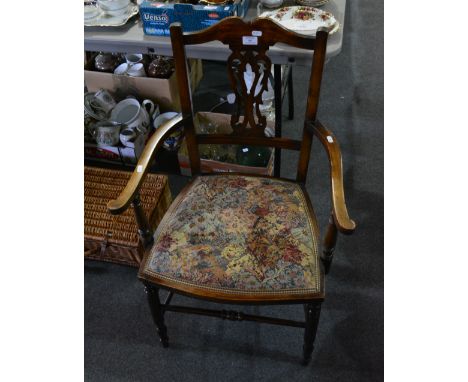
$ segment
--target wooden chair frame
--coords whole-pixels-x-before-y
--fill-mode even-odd
[[[177,23],[171,25],[171,37],[180,94],[182,113],[160,127],[149,140],[127,185],[119,197],[107,204],[111,214],[119,214],[126,210],[130,205],[134,207],[141,237],[149,249],[153,239],[148,231],[148,225],[139,205],[138,191],[162,142],[177,128],[183,124],[187,142],[192,173],[195,176],[201,173],[198,145],[220,143],[257,145],[300,151],[297,169],[296,180],[304,189],[313,137],[317,138],[322,144],[327,152],[330,165],[330,172],[332,211],[324,240],[321,257],[324,274],[328,273],[331,265],[338,232],[351,235],[355,228],[355,222],[349,218],[345,202],[341,152],[335,136],[316,119],[322,75],[325,59],[328,31],[320,29],[315,38],[297,34],[268,19],[260,18],[247,23],[236,17],[230,17],[203,31],[191,33],[183,33],[181,25]],[[244,65],[242,54],[255,66],[255,61],[259,56],[264,61],[264,53],[276,43],[284,43],[300,48],[314,51],[311,74],[308,89],[307,105],[302,137],[300,141],[282,137],[266,138],[263,132],[264,122],[251,106],[244,104],[243,110],[239,100],[237,114],[231,119],[234,134],[197,135],[194,128],[192,102],[185,50],[185,45],[205,43],[216,39],[229,45],[233,53],[227,63],[232,63],[232,56]],[[164,321],[164,312],[169,311],[204,315],[239,321],[244,320],[304,328],[303,363],[307,364],[311,356],[320,314],[321,304],[324,298],[323,292],[300,298],[289,296],[279,298],[263,299],[232,294],[228,297],[215,291],[202,293],[186,289],[182,290],[154,282],[140,271],[139,277],[144,283],[152,315],[164,348],[168,346],[167,330]],[[304,304],[305,322],[245,314],[237,311],[215,310],[179,306],[169,304],[174,293],[182,294],[200,299],[233,304]],[[256,45],[244,45],[243,36],[259,36]],[[170,290],[166,300],[162,304],[159,297],[159,288]],[[255,100],[256,95],[252,94],[249,100]],[[151,251],[147,251],[143,264]],[[264,65],[268,68],[268,62]],[[239,118],[242,113],[243,119]]]

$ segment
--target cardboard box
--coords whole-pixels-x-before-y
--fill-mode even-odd
[[[184,32],[189,32],[201,30],[215,24],[224,18],[232,16],[238,16],[242,17],[246,14],[250,0],[234,0],[234,4],[216,6],[212,5],[199,5],[172,3],[168,4],[159,2],[145,1],[140,5],[140,14],[143,25],[144,33],[148,35],[166,36],[170,35],[169,27],[174,22],[181,22]]]
[[[217,161],[205,159],[201,159],[201,170],[206,173],[219,172],[234,172],[255,174],[262,175],[273,175],[274,165],[274,151],[273,149],[270,158],[266,167],[255,167],[236,164]],[[201,122],[211,122],[217,125],[220,133],[231,133],[232,131],[230,124],[231,115],[207,112],[200,112],[195,115],[194,120],[195,128],[198,134],[199,132],[199,127]],[[186,140],[184,139],[178,152],[178,159],[182,175],[191,176],[190,162],[189,160]],[[268,121],[266,125],[274,130],[274,122]]]
[[[168,79],[163,79],[147,77],[133,77],[117,75],[111,73],[107,73],[92,71],[92,60],[85,68],[84,75],[85,83],[89,92],[95,92],[101,89],[106,89],[116,96],[117,99],[122,99],[129,95],[133,95],[139,99],[150,99],[158,104],[162,112],[167,111],[180,111],[180,103],[177,79],[175,73]],[[198,59],[190,59],[190,81],[192,93],[197,86],[203,77],[202,61]]]

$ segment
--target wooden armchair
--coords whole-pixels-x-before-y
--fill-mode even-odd
[[[118,199],[109,202],[108,207],[112,214],[122,213],[133,202],[140,228],[140,233],[148,245],[148,250],[142,263],[138,275],[145,285],[152,314],[163,346],[168,347],[167,329],[164,322],[165,312],[170,311],[212,316],[233,320],[246,320],[305,328],[303,351],[304,364],[310,360],[319,319],[321,304],[324,299],[324,274],[328,273],[331,264],[338,231],[348,235],[354,231],[356,225],[348,216],[344,196],[341,153],[335,137],[316,118],[328,32],[320,29],[315,38],[296,34],[267,19],[258,19],[248,22],[232,16],[203,31],[183,34],[181,24],[171,25],[171,37],[181,99],[182,113],[158,129],[149,141],[128,184]],[[262,93],[267,89],[271,63],[267,55],[268,48],[278,42],[314,51],[302,141],[280,137],[266,137],[264,133],[266,122],[259,109]],[[232,134],[196,135],[186,62],[185,45],[206,43],[215,40],[228,44],[232,52],[227,61],[229,78],[236,96],[237,108],[231,119]],[[154,243],[143,216],[138,211],[138,192],[157,150],[168,135],[180,125],[184,125],[193,180],[176,198],[154,234]],[[263,146],[300,151],[296,181],[272,177],[229,173],[202,175],[198,148],[198,144],[228,144]],[[319,251],[319,233],[311,202],[304,187],[312,142],[315,135],[327,151],[331,169],[331,194],[333,209],[320,256]],[[169,304],[174,293],[222,303],[247,304],[304,304],[305,322],[245,314],[235,311],[202,309]],[[248,63],[256,76],[251,89],[247,89],[242,77]],[[163,304],[159,297],[159,289],[166,289],[170,293]],[[258,84],[262,87],[259,92],[252,91]]]

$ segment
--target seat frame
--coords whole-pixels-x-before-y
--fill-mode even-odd
[[[304,328],[303,364],[307,364],[310,360],[316,335],[324,295],[323,290],[317,294],[295,298],[287,295],[271,299],[265,299],[255,295],[235,294],[226,299],[226,294],[213,291],[183,290],[163,284],[145,274],[144,267],[154,239],[140,205],[138,191],[162,142],[177,128],[182,125],[185,131],[192,173],[195,177],[201,173],[200,159],[198,149],[198,144],[246,144],[296,150],[300,152],[295,182],[302,186],[309,208],[313,211],[304,186],[307,174],[313,137],[317,138],[326,149],[330,165],[331,198],[333,207],[322,247],[321,263],[321,276],[329,272],[332,261],[338,233],[351,234],[355,228],[355,223],[349,218],[345,202],[341,153],[335,136],[316,119],[328,34],[327,30],[319,29],[315,37],[301,35],[286,29],[270,19],[260,18],[247,22],[237,17],[229,17],[211,27],[199,32],[183,33],[180,23],[171,24],[171,38],[180,94],[182,113],[161,126],[150,138],[127,185],[118,198],[108,203],[109,212],[117,215],[133,205],[141,239],[148,249],[138,275],[144,284],[152,316],[157,328],[162,345],[166,348],[169,343],[164,317],[167,311],[202,315],[237,321],[250,321]],[[306,113],[301,141],[277,136],[271,138],[263,136],[266,122],[258,110],[262,94],[265,90],[272,65],[266,55],[267,50],[277,43],[285,43],[295,47],[314,51],[311,74],[309,81]],[[236,96],[237,108],[231,119],[232,134],[218,134],[206,135],[196,134],[193,119],[192,103],[185,45],[205,43],[216,40],[229,45],[232,53],[228,60],[228,73]],[[245,314],[239,311],[215,310],[181,306],[169,304],[175,293],[189,296],[194,298],[222,303],[250,305],[300,304],[304,306],[305,318],[303,322],[277,318]],[[250,64],[255,75],[253,88],[260,83],[261,89],[258,94],[250,94],[239,74],[245,70],[246,64]],[[170,292],[162,304],[159,293],[161,288]],[[251,36],[259,36],[253,45],[249,44],[252,40]]]

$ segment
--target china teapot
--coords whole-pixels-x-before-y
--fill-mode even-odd
[[[99,71],[104,72],[108,72],[112,73],[121,61],[121,57],[119,55],[110,53],[99,52],[99,54],[95,57],[94,64],[96,70]]]
[[[150,116],[155,112],[155,104],[150,100],[144,100],[141,105],[137,99],[133,98],[128,98],[119,102],[114,108],[111,113],[110,120],[120,124],[124,124],[133,129],[145,134],[150,126]],[[147,106],[150,109],[147,111]]]

